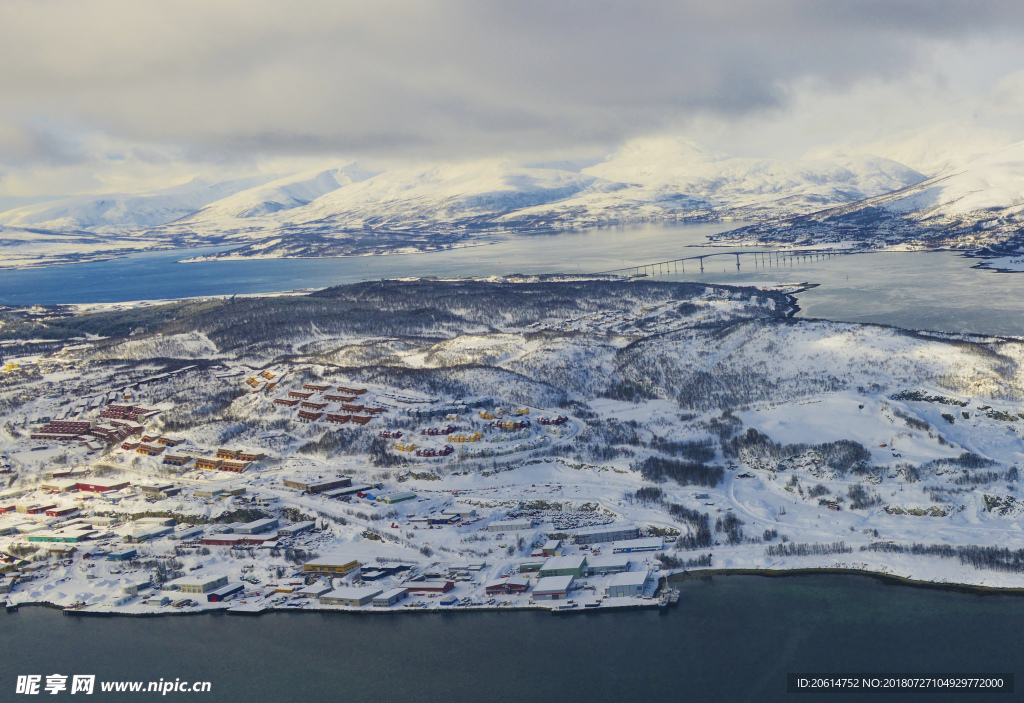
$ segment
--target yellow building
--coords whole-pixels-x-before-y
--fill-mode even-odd
[[[321,559],[309,562],[303,565],[303,572],[309,574],[338,575],[346,574],[360,566],[357,560],[346,557],[340,558],[331,558]]]

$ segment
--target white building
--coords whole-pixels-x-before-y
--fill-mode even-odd
[[[609,524],[590,527],[581,529],[576,532],[576,542],[579,544],[591,544],[607,542],[613,542],[617,540],[629,540],[639,537],[639,530],[636,526],[630,525],[621,525]]]
[[[192,594],[202,594],[228,584],[228,580],[227,576],[219,576],[207,575],[199,577],[182,577],[166,583],[164,587],[167,590],[177,590],[183,593]]]
[[[542,578],[539,580],[533,591],[533,599],[548,599],[552,600],[565,599],[574,583],[574,578],[571,576],[554,576]]]
[[[233,531],[238,534],[257,534],[265,532],[278,526],[279,521],[275,518],[266,518],[234,527]]]
[[[410,591],[406,588],[393,588],[373,598],[371,603],[375,607],[389,607],[408,597]]]
[[[617,597],[640,597],[644,595],[649,579],[649,572],[645,570],[642,571],[618,573],[610,578],[607,588],[607,596],[612,598]]]
[[[618,573],[628,571],[631,562],[630,557],[626,554],[603,554],[599,556],[592,556],[588,558],[587,570],[588,574],[599,575]]]
[[[376,587],[368,586],[370,587],[354,587],[340,588],[323,595],[319,597],[319,602],[324,605],[340,605],[353,607],[357,607],[365,605],[381,594],[383,589]]]
[[[652,537],[648,538],[622,540],[613,542],[612,547],[614,554],[639,552],[648,552],[659,551],[663,549],[663,538],[659,537]]]
[[[533,528],[530,520],[520,519],[513,519],[493,522],[487,526],[486,530],[490,532],[516,532],[527,531]]]

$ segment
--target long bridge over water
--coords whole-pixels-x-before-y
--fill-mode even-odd
[[[597,272],[603,275],[648,276],[686,273],[686,262],[691,262],[691,272],[705,272],[705,260],[717,257],[735,257],[736,270],[741,270],[741,257],[752,259],[755,267],[783,266],[787,264],[792,265],[796,262],[819,261],[838,256],[853,254],[858,252],[829,249],[773,250],[736,251],[722,251],[706,254],[697,255]]]

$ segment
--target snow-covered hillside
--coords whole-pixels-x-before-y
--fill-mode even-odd
[[[757,225],[730,234],[735,239],[798,243],[804,244],[856,240],[879,246],[911,243],[926,246],[947,246],[972,249],[985,247],[998,251],[1018,251],[1024,232],[1024,141],[973,160],[956,170],[891,193],[786,221]]]

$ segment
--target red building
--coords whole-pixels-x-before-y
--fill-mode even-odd
[[[361,395],[367,393],[367,389],[364,388],[362,389],[351,388],[342,386],[338,386],[337,389],[340,392],[345,393],[351,395]]]
[[[130,482],[126,481],[110,480],[99,478],[90,479],[76,482],[76,488],[81,491],[101,493],[120,490],[129,486]]]
[[[454,582],[450,581],[435,580],[436,581],[408,582],[402,585],[409,589],[410,593],[444,593],[454,588]]]

